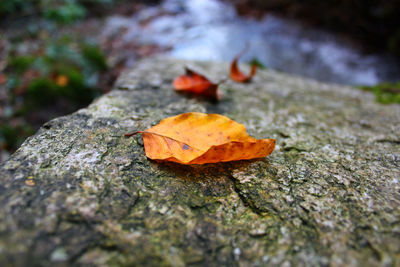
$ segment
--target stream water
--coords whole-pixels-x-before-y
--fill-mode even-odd
[[[388,80],[400,80],[400,69],[394,58],[387,55],[377,54],[364,54],[358,49],[334,35],[323,31],[304,26],[299,23],[267,14],[262,20],[258,20],[240,17],[236,13],[234,7],[216,0],[165,0],[160,6],[145,8],[131,17],[114,16],[107,20],[104,33],[108,33],[116,28],[124,28],[123,42],[134,42],[142,44],[155,45],[169,48],[167,54],[173,57],[185,59],[200,60],[230,61],[249,42],[250,48],[243,58],[241,62],[256,58],[269,68],[313,78],[322,81],[344,84],[354,84],[371,85]]]

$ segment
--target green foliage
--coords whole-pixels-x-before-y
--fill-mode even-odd
[[[13,69],[15,73],[21,74],[24,72],[31,66],[35,59],[33,56],[21,56],[19,57],[11,58],[9,62],[8,66]]]
[[[99,73],[107,69],[107,65],[104,57],[99,48],[93,45],[89,45],[85,43],[81,44],[74,42],[68,38],[59,38],[61,39],[49,43],[44,50],[44,54],[17,57],[10,60],[10,71],[14,74],[14,78],[20,81],[27,78],[23,74],[30,70],[34,73],[34,77],[28,80],[26,86],[25,102],[31,105],[44,105],[53,103],[59,99],[65,99],[74,103],[87,103],[101,92],[95,87],[98,81]],[[15,86],[21,86],[21,82],[15,84]]]
[[[108,67],[102,52],[101,51],[97,46],[89,45],[84,45],[82,48],[82,56],[95,68],[100,71],[106,70]]]
[[[52,6],[43,8],[44,17],[50,20],[54,21],[58,23],[66,24],[74,22],[85,17],[86,13],[86,9],[75,0],[65,0],[63,1],[58,1],[61,3]],[[44,1],[47,2],[49,1]]]
[[[85,41],[76,36],[59,36],[63,29],[68,28],[65,24],[73,23],[87,16],[89,10],[106,7],[119,0],[0,0],[0,20],[12,22],[26,16],[31,16],[35,19],[26,26],[25,34],[16,35],[9,39],[11,46],[8,56],[5,72],[7,79],[5,86],[7,97],[7,103],[0,117],[0,147],[13,152],[25,138],[33,133],[34,129],[49,119],[57,115],[61,115],[65,112],[71,112],[89,103],[103,91],[98,87],[100,74],[108,68],[105,58],[101,50],[95,45]]]
[[[6,124],[2,124],[4,125],[0,125],[0,144],[3,149],[12,150],[14,150],[18,148],[24,140],[26,136],[32,135],[34,132],[33,128],[29,125],[28,124],[13,126]]]
[[[266,66],[258,59],[256,58],[254,58],[247,63],[250,65],[256,65],[258,68],[262,69],[266,69]]]
[[[18,12],[25,12],[29,10],[32,10],[36,4],[36,1],[18,0],[3,0],[1,1],[0,2],[0,15],[4,16],[5,15],[14,14]]]
[[[87,16],[87,10],[86,6],[98,6],[111,5],[115,0],[0,0],[0,16],[4,17],[7,16],[13,16],[15,17],[23,15],[30,15],[41,16],[46,19],[61,24],[65,24],[72,23]]]
[[[384,83],[378,84],[374,86],[369,87],[367,86],[362,86],[361,89],[372,92],[374,93],[378,102],[384,104],[400,103],[400,82],[396,83]]]
[[[30,104],[45,105],[52,102],[51,101],[56,97],[56,93],[57,87],[55,83],[49,79],[44,77],[40,77],[40,78],[33,79],[29,84],[27,88],[26,98],[25,100],[26,104]]]
[[[51,40],[37,51],[27,55],[12,57],[8,58],[7,77],[7,86],[9,90],[9,100],[13,110],[11,115],[3,118],[0,129],[0,145],[8,150],[14,151],[25,138],[33,133],[33,128],[30,118],[33,114],[56,109],[59,103],[70,107],[68,113],[90,102],[95,97],[101,94],[101,89],[97,88],[98,80],[101,72],[107,69],[106,61],[101,51],[97,46],[69,38],[63,37],[56,40]]]

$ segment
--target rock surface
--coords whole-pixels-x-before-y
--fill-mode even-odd
[[[183,67],[187,62],[164,59],[150,59],[120,77],[113,91],[101,97],[88,107],[68,116],[57,118],[47,123],[33,136],[27,139],[22,146],[0,169],[0,262],[16,266],[113,265],[172,266],[275,266],[352,266],[375,265],[392,266],[400,264],[400,105],[385,106],[375,103],[373,95],[351,88],[329,85],[272,71],[260,71],[251,84],[226,83],[220,86],[223,96],[222,101],[216,104],[174,93],[171,85],[172,79],[183,72]],[[277,148],[266,159],[194,166],[152,162],[145,157],[141,136],[123,138],[125,132],[145,129],[157,123],[163,118],[191,111],[223,114],[246,126],[250,134],[258,138],[277,138]],[[227,64],[189,62],[214,80],[225,76],[229,68]]]

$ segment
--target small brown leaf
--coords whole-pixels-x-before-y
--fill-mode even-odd
[[[208,114],[191,112],[164,119],[159,124],[144,131],[140,131],[124,135],[129,136],[138,133],[142,133],[146,156],[153,160],[170,161],[185,164],[200,164],[242,160],[265,157],[271,153],[275,146],[275,139],[262,139],[258,140],[248,135],[245,126],[219,114]]]
[[[238,61],[241,56],[247,51],[248,47],[248,45],[246,45],[246,46],[243,51],[242,51],[236,56],[231,64],[230,72],[230,76],[232,80],[242,83],[249,82],[254,75],[255,75],[257,70],[257,65],[252,63],[250,75],[247,75],[240,71],[238,67]]]
[[[189,93],[195,95],[201,96],[215,100],[220,100],[220,95],[217,90],[219,84],[215,84],[209,81],[205,76],[201,75],[194,71],[186,67],[185,70],[186,71],[185,75],[178,76],[173,82],[173,85],[176,91]]]
[[[1,73],[0,74],[0,85],[3,84],[5,84],[7,82],[7,78],[6,75],[5,75]]]

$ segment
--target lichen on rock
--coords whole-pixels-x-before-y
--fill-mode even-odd
[[[394,266],[399,264],[400,242],[400,183],[400,107],[396,105],[385,106],[375,103],[373,95],[351,88],[325,84],[268,70],[259,72],[250,84],[227,83],[220,86],[224,96],[219,103],[210,103],[200,99],[192,99],[175,93],[171,84],[173,78],[182,73],[184,64],[196,65],[214,80],[225,75],[229,65],[223,63],[187,62],[170,59],[148,59],[122,75],[111,92],[99,98],[87,108],[46,123],[35,135],[27,139],[21,147],[0,169],[0,262],[17,266],[67,264],[83,265],[206,266],[259,266],[272,265],[319,266],[323,265],[344,266],[378,265]],[[192,111],[223,114],[245,125],[252,137],[277,139],[277,149],[265,159],[193,166],[152,162],[145,157],[141,137],[124,138],[123,134],[130,131],[147,129],[166,117]]]

